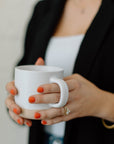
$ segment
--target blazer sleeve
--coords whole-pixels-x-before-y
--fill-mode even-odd
[[[43,1],[39,1],[41,2],[38,2],[34,8],[32,17],[31,18],[28,24],[25,36],[24,45],[24,53],[22,58],[18,63],[17,65],[25,65],[29,64],[28,61],[28,54],[31,52],[32,46],[34,39],[34,34],[36,30],[36,26],[38,22],[39,22],[41,18],[41,13],[40,15],[43,5]]]
[[[24,53],[22,58],[18,63],[17,65],[23,65],[28,64],[28,53],[31,52],[32,45],[34,32],[36,29],[35,30],[36,20],[38,21],[39,18],[40,20],[39,13],[40,15],[40,10],[42,6],[42,2],[40,2],[42,1],[38,2],[34,8],[33,14],[31,18],[27,27],[25,38],[24,47]],[[9,111],[8,107],[7,109],[6,107],[7,113]],[[14,78],[14,74],[13,72],[13,76]],[[14,119],[13,121],[15,122]]]

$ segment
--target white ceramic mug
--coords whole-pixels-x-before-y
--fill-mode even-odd
[[[69,93],[68,92],[68,87],[64,80],[62,80],[64,75],[64,71],[62,68],[50,66],[41,66],[31,65],[27,65],[25,66],[19,66],[15,68],[15,85],[18,90],[18,95],[15,96],[15,100],[16,104],[20,106],[22,108],[22,112],[21,116],[27,118],[33,119],[33,115],[35,111],[46,109],[48,109],[52,107],[54,107],[58,108],[64,106],[67,102]],[[60,101],[58,103],[52,104],[30,104],[28,101],[29,97],[33,95],[38,94],[37,89],[40,85],[44,84],[48,84],[49,83],[55,83],[59,85],[61,93],[60,97]]]

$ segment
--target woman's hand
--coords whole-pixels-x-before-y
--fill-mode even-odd
[[[8,97],[6,98],[5,103],[8,109],[9,109],[9,113],[12,119],[18,123],[18,124],[23,125],[24,124],[30,127],[32,124],[31,120],[25,119],[19,116],[20,113],[21,115],[21,108],[17,105],[16,104],[14,100],[14,96],[18,93],[18,91],[15,86],[14,81],[10,82],[6,85],[6,90],[10,93]],[[38,58],[38,59],[35,64],[36,65],[44,65],[44,60],[42,58]]]
[[[106,93],[102,90],[101,90],[93,84],[80,75],[78,74],[74,74],[65,78],[64,79],[66,82],[68,86],[69,90],[69,98],[67,103],[64,107],[60,108],[53,108],[46,110],[41,110],[34,114],[34,118],[37,114],[38,116],[38,118],[36,116],[36,119],[41,119],[42,120],[42,124],[46,124],[49,125],[64,121],[66,121],[77,118],[81,117],[90,116],[95,116],[100,117],[102,114],[102,109],[106,99],[105,95],[102,94]],[[53,83],[54,84],[45,84],[40,86],[37,91],[41,93],[41,94],[34,95],[28,98],[30,103],[32,101],[29,99],[35,99],[35,103],[39,104],[40,103],[56,103],[59,101],[60,95],[60,90],[58,85]],[[68,108],[70,111],[70,112],[67,116],[65,113],[65,107]]]

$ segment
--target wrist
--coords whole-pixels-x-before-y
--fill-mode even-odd
[[[101,90],[99,92],[98,98],[99,96],[99,104],[97,110],[97,111],[94,116],[104,119],[109,121],[114,122],[114,94],[112,93]]]

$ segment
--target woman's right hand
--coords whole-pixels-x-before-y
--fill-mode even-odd
[[[21,114],[21,108],[15,103],[14,96],[18,94],[18,91],[15,86],[15,82],[13,81],[8,83],[7,82],[6,89],[9,93],[9,96],[6,98],[5,103],[7,107],[9,110],[9,114],[13,120],[17,122],[18,124],[22,125],[24,124],[30,127],[31,125],[32,127],[32,121],[28,119],[23,118],[20,116],[18,115]],[[36,65],[44,65],[44,60],[42,58],[38,58],[35,64]]]

